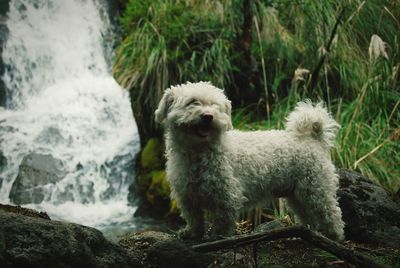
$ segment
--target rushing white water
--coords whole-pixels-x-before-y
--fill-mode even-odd
[[[65,174],[60,182],[47,185],[46,195],[40,204],[30,204],[26,206],[47,211],[51,217],[99,227],[131,220],[135,208],[127,205],[128,187],[133,177],[133,168],[134,158],[139,148],[139,140],[135,123],[131,113],[128,93],[119,87],[110,74],[110,67],[106,60],[110,51],[105,44],[104,38],[111,27],[106,10],[101,2],[94,0],[11,0],[7,23],[9,34],[3,52],[2,57],[7,69],[2,78],[8,90],[7,109],[0,108],[0,148],[7,160],[7,165],[0,174],[3,179],[0,191],[0,202],[8,204],[10,191],[19,171],[19,167],[24,156],[30,153],[46,154],[62,161]]]

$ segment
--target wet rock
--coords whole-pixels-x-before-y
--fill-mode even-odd
[[[170,188],[166,176],[165,167],[164,146],[160,139],[154,138],[149,139],[141,152],[137,162],[137,167],[135,180],[134,184],[130,187],[130,192],[128,197],[130,202],[137,204],[138,208],[135,214],[137,216],[152,217],[161,218],[167,215],[177,216],[179,213],[176,207],[176,203],[170,199]]]
[[[0,3],[0,15],[5,16],[7,13],[9,9],[9,0],[2,0]]]
[[[0,151],[0,173],[3,172],[7,164],[7,159],[4,155],[3,152]]]
[[[0,267],[140,267],[137,262],[128,251],[121,247],[106,240],[100,231],[95,229],[71,223],[66,223],[4,211],[0,207]]]
[[[5,204],[0,204],[0,210],[2,210],[6,212],[11,212],[16,213],[22,215],[38,218],[42,218],[45,219],[50,220],[50,218],[46,212],[41,212],[31,209],[25,208],[18,206],[9,205]]]
[[[4,155],[3,152],[0,151],[0,173],[2,173],[5,169],[7,165],[7,159]],[[4,179],[0,176],[0,189],[1,189],[3,182]]]
[[[148,231],[139,233],[133,233],[126,236],[120,240],[119,244],[128,250],[136,259],[140,260],[140,264],[144,267],[173,267],[177,268],[182,267],[206,267],[221,257],[221,254],[213,253],[201,253],[191,250],[192,245],[202,242],[193,240],[187,242],[176,237],[162,232]]]
[[[5,68],[1,55],[2,55],[3,47],[6,41],[8,34],[8,30],[5,24],[7,19],[6,15],[9,9],[9,1],[7,0],[3,0],[1,1],[0,2],[0,77],[4,74]],[[6,88],[4,83],[2,79],[0,79],[0,106],[5,106],[6,100]]]
[[[49,191],[50,186],[61,180],[66,175],[62,161],[53,157],[50,155],[32,153],[26,156],[25,156],[19,168],[19,172],[12,186],[10,193],[10,200],[16,204],[41,203],[44,199]]]
[[[0,106],[3,106],[3,108],[6,104],[6,90],[3,82],[2,81],[1,79],[0,82]],[[1,73],[1,69],[0,71]]]
[[[40,132],[38,136],[35,140],[36,142],[41,143],[47,144],[55,146],[59,144],[66,143],[67,141],[63,136],[59,128],[53,126],[49,126],[51,127],[46,128]]]
[[[357,242],[370,243],[400,248],[400,204],[395,202],[387,192],[381,187],[371,182],[371,180],[356,172],[345,170],[339,170],[340,182],[340,188],[338,191],[339,202],[343,215],[343,219],[346,225],[345,230],[346,238]]]
[[[150,170],[156,170],[163,169],[165,160],[164,159],[164,153],[163,146],[161,142],[161,141],[156,138],[153,138],[148,141],[146,145],[143,149],[141,153],[140,159],[140,165],[143,169]]]
[[[107,200],[120,194],[121,190],[126,184],[128,179],[133,181],[133,177],[128,174],[135,174],[135,161],[132,161],[132,157],[131,152],[127,154],[123,154],[115,156],[112,160],[108,161],[100,167],[101,172],[106,179],[107,177],[108,186],[107,190],[103,192],[99,197],[103,200]],[[133,146],[131,143],[129,146]]]

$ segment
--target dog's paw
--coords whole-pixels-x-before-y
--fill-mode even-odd
[[[191,239],[197,239],[202,238],[203,235],[200,233],[194,232],[193,230],[186,228],[181,230],[178,233],[178,237],[181,239],[186,239],[184,240]]]

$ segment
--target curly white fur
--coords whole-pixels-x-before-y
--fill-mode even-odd
[[[288,116],[285,130],[258,131],[245,131],[232,130],[231,117],[231,104],[222,91],[207,82],[188,83],[170,88],[166,90],[155,113],[156,121],[165,126],[166,136],[167,176],[171,185],[172,195],[177,201],[187,225],[181,235],[187,239],[204,236],[204,212],[208,211],[213,218],[216,235],[228,235],[233,233],[235,220],[241,208],[259,205],[273,197],[285,197],[289,206],[303,223],[333,239],[340,240],[344,238],[343,230],[344,226],[336,196],[339,181],[330,157],[329,150],[339,126],[321,104],[314,106],[308,101],[299,103],[293,112]]]

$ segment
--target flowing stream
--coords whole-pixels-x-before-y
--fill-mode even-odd
[[[58,164],[59,180],[40,187],[40,192],[43,200],[22,205],[23,206],[47,211],[51,218],[65,220],[103,229],[112,226],[122,225],[131,227],[135,224],[132,218],[135,208],[127,204],[128,186],[132,183],[135,157],[139,149],[139,139],[135,122],[131,111],[128,93],[117,84],[111,74],[109,61],[112,57],[111,41],[113,29],[109,19],[106,3],[99,0],[10,0],[6,24],[9,33],[3,48],[2,59],[7,69],[1,78],[4,82],[7,89],[6,108],[0,108],[0,148],[5,164],[0,171],[0,203],[13,203],[10,197],[13,185],[21,170],[21,164],[26,156],[39,155],[43,157],[32,161],[45,161],[40,165],[50,165],[52,159]]]

